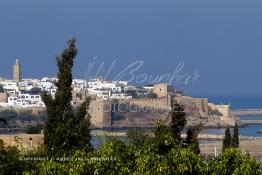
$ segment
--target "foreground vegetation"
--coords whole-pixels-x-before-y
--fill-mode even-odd
[[[146,132],[140,131],[130,131],[127,143],[113,138],[109,140],[101,139],[101,147],[95,151],[75,150],[71,153],[66,152],[57,154],[52,154],[42,146],[29,151],[18,150],[17,147],[6,147],[0,139],[0,174],[21,174],[34,175],[39,174],[46,175],[59,174],[71,175],[94,174],[138,174],[136,175],[145,174],[224,174],[262,174],[262,167],[258,161],[247,154],[242,154],[238,148],[228,148],[221,154],[217,157],[205,157],[195,152],[194,148],[184,142],[178,145],[176,145],[170,132],[164,132],[163,129],[155,128],[154,136],[148,137]],[[161,136],[159,135],[161,131]]]

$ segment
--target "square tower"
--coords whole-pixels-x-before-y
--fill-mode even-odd
[[[174,91],[174,89],[172,85],[171,84],[167,84],[164,83],[160,84],[155,84],[154,87],[153,92],[159,96],[157,97],[166,97],[168,95],[173,95]]]
[[[20,64],[18,59],[16,59],[16,61],[13,67],[13,79],[18,82],[21,81],[21,69]]]

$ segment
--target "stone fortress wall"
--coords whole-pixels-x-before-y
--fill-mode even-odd
[[[1,102],[6,103],[8,98],[8,94],[6,93],[0,93],[0,104]]]
[[[233,126],[237,120],[237,122],[239,122],[238,119],[239,118],[237,118],[230,113],[230,105],[217,105],[212,103],[208,103],[208,105],[211,109],[211,110],[215,111],[216,110],[220,112],[222,114],[219,119],[223,122],[227,123],[228,125]]]
[[[89,112],[91,116],[91,122],[94,126],[99,127],[109,127],[113,124],[112,117],[112,112],[116,111],[116,106],[122,105],[123,106],[122,113],[126,112],[128,107],[132,113],[139,113],[146,110],[149,111],[156,111],[163,112],[169,110],[171,106],[170,101],[170,97],[159,97],[161,98],[149,99],[151,98],[135,99],[129,99],[107,100],[97,99],[91,101],[89,107]],[[144,109],[145,106],[148,109]]]
[[[92,100],[90,103],[88,111],[90,113],[91,117],[91,122],[94,126],[99,127],[110,127],[112,123],[111,116],[111,109],[112,101],[110,100],[106,100],[99,99],[95,100]]]

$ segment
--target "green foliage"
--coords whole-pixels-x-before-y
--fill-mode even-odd
[[[171,122],[170,126],[172,134],[173,137],[176,142],[179,143],[181,142],[181,133],[183,130],[186,124],[186,114],[185,114],[183,105],[182,105],[178,103],[174,103],[172,108],[171,117]]]
[[[143,154],[136,159],[135,169],[134,174],[137,175],[144,174],[148,175],[167,174],[171,174],[171,173],[168,160],[166,155],[163,155],[152,151],[145,154]]]
[[[184,148],[182,149],[178,147],[177,148],[173,148],[170,152],[168,156],[170,164],[169,167],[171,170],[171,174],[189,174],[193,175],[198,174],[207,174],[208,167],[204,159],[196,154],[189,148]]]
[[[161,121],[157,121],[155,125],[154,138],[152,141],[153,141],[154,145],[157,149],[159,153],[163,154],[167,154],[174,145],[175,141],[173,137],[172,138],[172,133],[169,127],[165,126],[163,122],[160,120]]]
[[[16,148],[18,147],[6,147],[3,141],[3,140],[0,139],[0,173],[1,175],[10,174],[10,175],[15,174],[22,174],[22,172],[24,169],[22,162],[20,160],[20,154],[18,149]]]
[[[152,92],[151,92],[147,94],[146,93],[146,98],[157,98],[158,97],[157,94],[156,94]]]
[[[129,94],[134,98],[139,98],[139,94],[138,94],[137,90],[128,90],[125,92]]]
[[[190,147],[184,148],[178,145],[175,145],[164,154],[158,150],[158,145],[155,141],[151,142],[147,142],[146,146],[141,148],[128,145],[118,140],[113,139],[108,141],[101,147],[99,149],[92,152],[87,152],[80,150],[74,151],[68,158],[63,156],[52,160],[42,161],[20,161],[20,157],[46,157],[45,149],[34,150],[26,153],[22,156],[15,147],[9,148],[4,147],[2,141],[0,141],[0,174],[8,174],[43,175],[56,174],[71,175],[108,174],[112,175],[117,174],[127,175],[129,174],[138,175],[143,174],[152,175],[160,175],[164,174],[171,175],[175,174],[182,175],[186,174],[190,175],[229,174],[262,174],[262,167],[258,161],[247,155],[242,154],[240,150],[233,148],[226,149],[222,154],[215,158],[211,159],[207,159],[195,153]],[[165,143],[169,143],[169,138],[167,138]]]
[[[45,161],[47,162],[40,163],[38,166],[38,167],[40,171],[36,173],[35,171],[27,172],[29,174],[34,175],[32,174],[37,175],[35,174],[44,175],[63,175],[61,174],[66,175],[71,173],[69,173],[70,171],[69,167],[67,163],[60,163],[53,161]]]
[[[90,120],[91,116],[86,112],[89,106],[91,98],[88,97],[85,102],[80,105],[77,110],[76,118],[74,122],[77,127],[78,125],[78,136],[77,140],[78,142],[77,149],[82,149],[86,151],[88,151],[92,150],[91,139],[92,139],[90,127],[89,127],[91,124]]]
[[[188,148],[183,148],[175,147],[170,150],[168,154],[164,155],[165,154],[160,154],[154,151],[151,151],[143,154],[136,159],[136,165],[134,174],[168,174],[206,174],[207,170],[207,166],[204,162],[199,156],[192,152],[192,150]]]
[[[239,139],[238,126],[236,122],[234,128],[233,133],[233,137],[231,137],[230,130],[228,126],[225,131],[225,136],[223,142],[223,146],[222,150],[224,151],[228,148],[232,147],[237,148],[239,147]]]
[[[141,129],[137,128],[139,129],[134,129],[130,130],[127,132],[127,136],[128,140],[131,145],[139,148],[143,147],[149,138],[149,134],[148,133],[147,134],[145,130]]]
[[[42,98],[46,106],[47,116],[45,125],[44,142],[45,145],[48,150],[54,153],[62,154],[64,151],[69,152],[75,149],[79,149],[90,150],[91,146],[90,141],[91,139],[89,125],[90,127],[90,117],[86,111],[88,105],[89,107],[90,100],[89,98],[81,105],[77,108],[77,112],[74,113],[73,109],[71,105],[72,95],[72,91],[71,87],[72,81],[72,72],[73,62],[77,54],[77,50],[75,44],[75,39],[71,39],[73,40],[68,41],[68,48],[65,49],[60,56],[57,57],[58,75],[57,73],[58,80],[56,83],[57,89],[54,100],[51,95],[46,93],[42,94]]]
[[[227,127],[225,131],[225,135],[223,141],[223,146],[222,150],[224,151],[229,148],[231,147],[231,136],[229,127]]]
[[[262,172],[262,168],[259,162],[253,158],[251,158],[245,155],[241,154],[240,150],[232,148],[230,148],[225,150],[223,154],[222,154],[217,158],[213,160],[209,163],[209,174],[218,174],[225,175],[229,174],[242,175],[251,174],[249,175],[261,174]]]
[[[0,85],[0,93],[4,93],[4,90],[2,85]]]
[[[193,127],[189,127],[191,128],[188,128],[187,133],[186,142],[185,140],[186,144],[190,145],[192,149],[196,154],[200,154],[200,150],[198,141],[197,136],[198,138],[198,134]]]
[[[37,123],[39,124],[34,125],[30,125],[26,127],[25,132],[28,134],[40,134],[42,129],[44,129],[44,125]]]
[[[235,148],[239,147],[239,138],[238,125],[236,121],[235,124],[233,132],[232,143],[232,147],[236,147]]]
[[[97,159],[93,162],[94,168],[94,174],[124,174],[131,174],[133,170],[135,157],[135,152],[133,148],[126,145],[126,144],[118,140],[112,140],[107,142],[104,146],[99,149],[95,155],[97,155],[95,156],[103,159]]]

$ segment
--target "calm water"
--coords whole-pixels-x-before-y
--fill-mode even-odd
[[[240,116],[240,119],[243,120],[262,120],[262,116]]]
[[[262,129],[262,125],[247,125],[249,126],[239,128],[239,134],[245,136],[251,136],[258,137],[262,137],[262,134],[258,133],[256,133],[257,131]],[[222,129],[203,129],[201,133],[202,134],[224,134],[225,132],[225,128],[220,128]],[[233,129],[231,127],[231,134],[233,133]]]
[[[240,135],[247,136],[253,136],[257,137],[261,136],[262,138],[262,134],[258,133],[255,133],[259,130],[262,130],[262,125],[247,125],[249,126],[241,127],[240,126],[239,131]],[[222,129],[203,129],[202,134],[224,134],[225,130],[225,128],[220,128]],[[240,119],[243,120],[262,120],[262,116],[240,116]],[[231,129],[232,131],[232,128]]]

